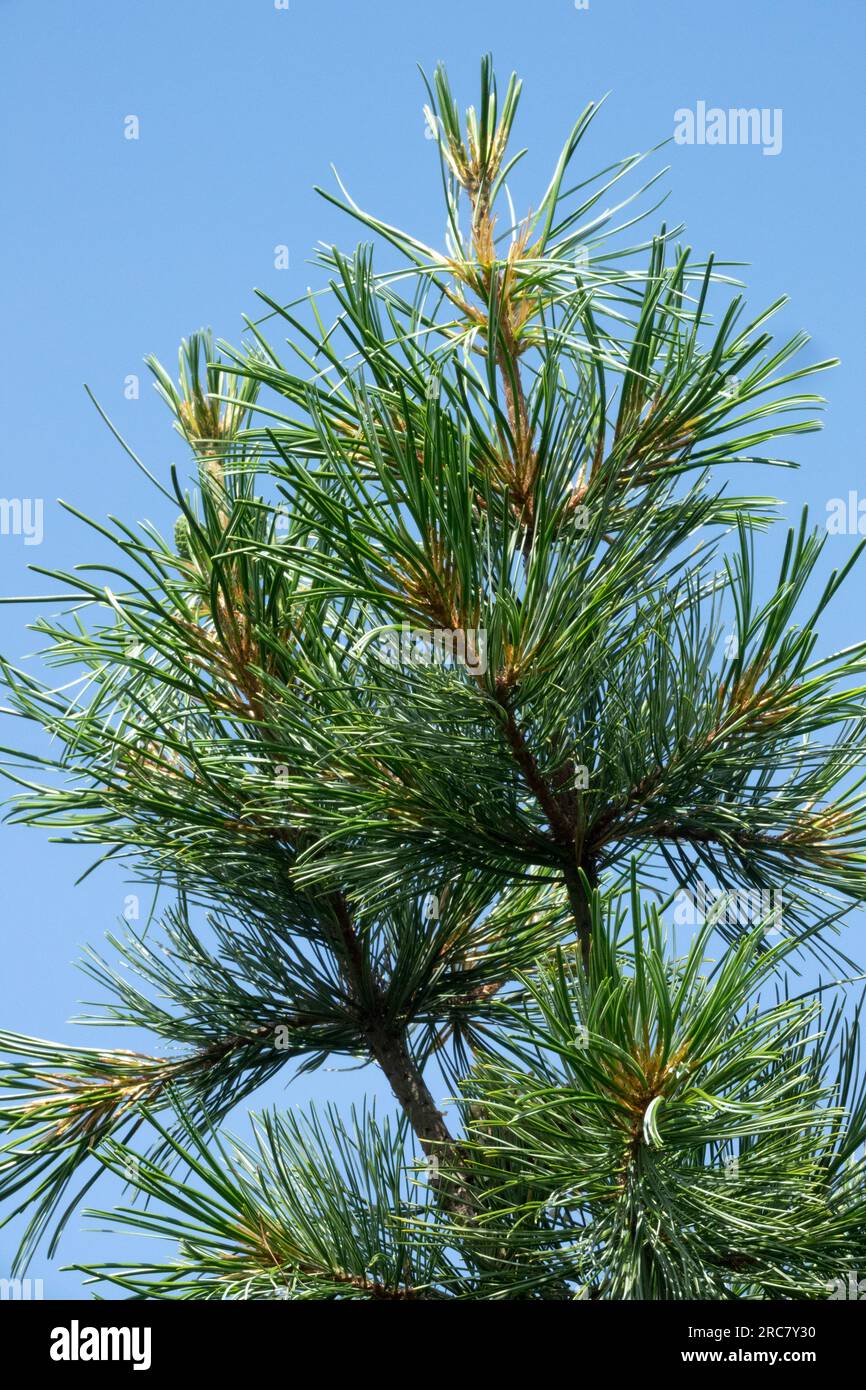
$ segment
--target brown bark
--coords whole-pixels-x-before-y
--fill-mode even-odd
[[[344,974],[349,992],[366,1016],[362,1029],[370,1054],[383,1071],[426,1156],[438,1160],[431,1174],[431,1185],[438,1189],[443,1205],[461,1220],[470,1218],[473,1208],[470,1192],[459,1171],[459,1146],[449,1130],[418,1065],[413,1058],[407,1043],[405,1026],[396,1028],[383,1021],[379,1007],[385,1005],[375,981],[364,977],[367,969],[363,948],[355,928],[350,907],[342,893],[334,893],[331,902],[344,952]],[[438,1164],[449,1169],[448,1179],[441,1179]],[[368,1008],[371,993],[373,1009]]]
[[[536,798],[549,823],[553,837],[561,853],[564,880],[580,946],[584,970],[588,972],[592,932],[591,913],[578,868],[583,869],[591,885],[595,884],[595,867],[591,857],[584,853],[576,807],[576,794],[571,788],[554,790],[545,779],[509,704],[506,690],[499,690],[498,698],[505,715],[505,735],[526,783]]]
[[[385,1074],[425,1153],[429,1156],[445,1157],[444,1151],[455,1146],[455,1142],[419,1069],[412,1059],[403,1036],[387,1032],[383,1027],[374,1025],[367,1030],[366,1035],[371,1052]]]

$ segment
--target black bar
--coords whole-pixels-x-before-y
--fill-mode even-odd
[[[556,1336],[549,1349],[559,1363],[563,1354],[578,1380],[605,1359],[609,1370],[662,1374],[676,1367],[688,1378],[715,1367],[732,1373],[758,1366],[769,1379],[805,1369],[824,1377],[831,1371],[858,1367],[863,1327],[857,1286],[843,1298],[806,1302],[572,1303],[469,1303],[461,1305],[402,1303],[394,1319],[370,1322],[370,1305],[359,1311],[343,1303],[259,1302],[3,1301],[0,1305],[0,1334],[5,1357],[17,1353],[21,1370],[34,1369],[57,1383],[134,1376],[134,1380],[193,1372],[225,1376],[229,1368],[244,1368],[255,1381],[276,1371],[289,1382],[309,1382],[316,1362],[329,1381],[342,1364],[354,1378],[368,1379],[401,1345],[387,1340],[398,1328],[413,1339],[422,1331],[428,1347],[432,1338],[442,1356],[460,1361],[460,1347],[471,1333],[474,1366],[487,1372],[498,1364],[522,1380],[519,1363],[533,1344],[523,1338],[537,1330]],[[411,1361],[392,1359],[392,1372],[401,1364],[415,1379]],[[105,1359],[88,1359],[93,1350]],[[532,1377],[546,1374],[538,1365]]]

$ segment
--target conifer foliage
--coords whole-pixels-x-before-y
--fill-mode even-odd
[[[128,1205],[96,1213],[119,1229],[161,1237],[153,1264],[104,1263],[87,1276],[145,1298],[559,1299],[820,1298],[846,1270],[866,1268],[865,1117],[855,1005],[843,991],[803,989],[796,974],[805,959],[839,962],[840,927],[866,895],[866,798],[863,786],[866,644],[822,656],[817,623],[851,565],[819,582],[821,541],[804,516],[781,548],[778,578],[756,575],[755,543],[776,521],[773,498],[732,493],[728,468],[784,463],[785,437],[816,428],[812,376],[832,363],[803,363],[804,335],[778,344],[767,327],[779,304],[750,317],[727,266],[694,259],[675,226],[650,234],[638,155],[591,175],[582,152],[598,106],[583,110],[531,211],[519,217],[508,188],[523,176],[512,140],[521,83],[500,90],[485,59],[478,106],[462,115],[441,67],[429,83],[426,120],[440,163],[446,234],[438,249],[362,210],[344,190],[328,195],[369,238],[354,251],[320,250],[321,289],[292,306],[268,299],[238,348],[196,333],[182,344],[178,379],[151,360],[157,388],[190,455],[190,476],[152,479],[177,526],[88,521],[116,558],[51,576],[61,614],[35,620],[51,674],[2,665],[10,711],[46,734],[38,754],[4,749],[11,817],[127,862],[136,880],[158,885],[161,918],[145,932],[114,933],[83,965],[103,998],[102,1019],[150,1030],[153,1054],[62,1045],[3,1032],[0,1186],[4,1217],[22,1222],[21,1268],[115,1172],[127,1182]],[[256,1114],[250,1139],[233,1138],[230,1112],[270,1077],[319,1069],[321,1106]],[[677,943],[671,905],[705,882],[785,908],[744,921],[713,916]],[[326,1095],[333,1062],[382,1069],[395,1110],[339,1112]]]

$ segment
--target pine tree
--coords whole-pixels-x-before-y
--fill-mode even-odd
[[[441,67],[429,85],[426,118],[440,157],[447,229],[443,251],[362,211],[343,190],[333,199],[377,245],[319,253],[324,289],[288,307],[269,299],[238,349],[197,333],[182,345],[178,381],[151,359],[157,387],[191,455],[191,479],[152,480],[179,516],[175,532],[81,519],[117,548],[115,563],[52,574],[67,610],[36,621],[48,664],[72,670],[56,684],[3,664],[13,711],[50,736],[41,755],[6,751],[6,773],[18,786],[9,815],[124,861],[169,904],[147,934],[130,930],[84,964],[105,1000],[101,1019],[151,1030],[154,1055],[63,1046],[5,1033],[0,1187],[8,1220],[26,1212],[21,1268],[45,1237],[53,1251],[64,1225],[106,1170],[128,1181],[129,1205],[98,1214],[118,1228],[164,1237],[162,1261],[89,1267],[88,1278],[147,1298],[632,1299],[827,1297],[828,1282],[866,1264],[866,1098],[860,1077],[856,1009],[844,991],[798,984],[803,961],[840,962],[839,926],[866,894],[864,644],[817,657],[817,622],[856,558],[832,574],[800,617],[823,548],[805,515],[784,544],[777,581],[760,597],[754,547],[777,517],[773,498],[730,493],[725,467],[779,463],[784,437],[814,429],[821,399],[800,384],[832,363],[800,365],[804,334],[777,346],[766,326],[779,303],[752,319],[725,264],[695,261],[674,227],[627,245],[655,179],[619,198],[642,159],[634,155],[592,177],[574,166],[598,106],[582,112],[534,209],[518,220],[507,185],[520,83],[512,76],[502,100],[485,59],[479,107],[461,115]],[[333,1058],[382,1069],[395,1099],[394,1115],[323,1107],[255,1116],[251,1141],[231,1138],[229,1111],[285,1067],[311,1071]],[[671,914],[713,886],[679,948]]]

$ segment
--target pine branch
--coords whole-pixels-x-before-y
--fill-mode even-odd
[[[805,620],[799,611],[823,546],[805,519],[789,534],[775,588],[758,600],[753,540],[777,515],[773,498],[729,494],[716,471],[731,464],[778,464],[785,438],[814,429],[821,401],[805,380],[833,363],[802,364],[803,334],[777,344],[767,327],[782,302],[750,318],[722,262],[695,260],[668,224],[626,246],[656,179],[620,197],[638,156],[567,186],[598,106],[590,102],[573,127],[535,209],[518,219],[506,190],[520,83],[512,76],[501,101],[488,58],[482,63],[480,106],[461,116],[443,68],[428,85],[427,119],[440,156],[448,231],[441,251],[363,211],[343,190],[336,200],[379,245],[320,252],[327,285],[295,305],[271,301],[238,348],[195,333],[181,345],[178,381],[150,358],[158,390],[190,452],[191,478],[156,487],[178,514],[173,531],[79,519],[115,550],[103,567],[44,572],[66,610],[35,622],[57,682],[0,663],[12,713],[47,736],[44,752],[2,750],[3,771],[17,791],[9,817],[128,860],[138,878],[178,893],[151,937],[108,941],[130,972],[91,954],[104,1022],[144,1027],[182,1052],[171,1060],[12,1038],[0,1193],[32,1212],[23,1257],[52,1222],[78,1169],[124,1171],[159,1210],[115,1212],[119,1225],[180,1241],[167,1263],[97,1273],[137,1296],[422,1299],[818,1296],[835,1260],[861,1260],[863,1098],[855,1032],[801,1000],[759,998],[793,948],[821,951],[840,914],[866,897],[866,644],[817,658],[819,620],[859,554],[828,580]],[[400,1124],[263,1118],[254,1150],[225,1146],[215,1127],[227,1109],[291,1058],[308,1071],[335,1054],[377,1063],[395,1094]],[[718,929],[730,946],[713,965],[706,932],[674,960],[637,887],[684,886],[701,870],[722,886],[796,887],[778,948],[755,926]],[[432,1054],[461,1100],[462,1129],[447,1126],[424,1073]],[[140,1130],[160,1136],[157,1151],[132,1153]],[[274,319],[288,332],[288,353],[266,340]],[[742,1187],[724,1187],[727,1159],[741,1163]],[[419,1198],[415,1151],[426,1159],[429,1182]],[[401,261],[380,270],[381,242]]]

